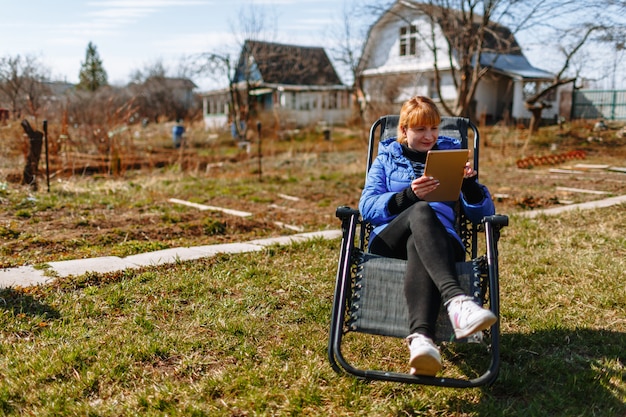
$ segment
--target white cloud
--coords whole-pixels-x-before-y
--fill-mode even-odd
[[[117,20],[118,19],[124,19],[139,18],[157,11],[157,8],[147,8],[149,7],[142,8],[114,7],[93,11],[87,13],[88,16],[92,16],[97,18]]]
[[[220,50],[231,47],[237,43],[233,34],[228,32],[206,32],[203,33],[174,34],[166,39],[162,39],[154,42],[154,45],[161,51],[169,54],[185,52],[185,54],[192,54],[210,51],[214,52]]]
[[[131,8],[140,7],[144,8],[175,6],[204,5],[215,3],[214,2],[203,0],[101,0],[97,1],[91,1],[87,2],[87,6],[104,7],[110,7]]]

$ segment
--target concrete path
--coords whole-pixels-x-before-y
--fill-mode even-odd
[[[540,215],[553,215],[568,211],[592,209],[609,207],[615,205],[626,203],[626,195],[624,195],[583,203],[557,207],[546,209],[535,210],[518,213],[515,213],[515,216],[530,218],[536,217]]]
[[[316,238],[333,239],[341,237],[341,230],[329,230],[319,232],[303,233],[287,236],[249,241],[242,243],[222,244],[192,247],[174,248],[134,255],[123,258],[110,256],[54,262],[48,262],[50,268],[46,270],[36,269],[31,266],[25,266],[14,268],[0,269],[0,288],[33,286],[47,283],[57,277],[79,276],[88,272],[102,273],[111,272],[132,268],[172,263],[214,256],[219,253],[235,253],[257,251],[274,244],[287,245],[293,242]],[[590,202],[547,209],[516,213],[515,216],[532,218],[541,215],[553,215],[567,211],[600,208],[626,203],[626,195]]]
[[[43,270],[28,266],[0,269],[0,288],[18,287],[28,287],[47,283],[57,277],[79,276],[88,272],[104,273],[117,271],[132,268],[172,263],[214,256],[220,253],[235,253],[259,251],[265,247],[276,244],[287,245],[293,242],[302,241],[316,238],[333,239],[341,237],[341,230],[328,230],[273,238],[254,240],[243,243],[222,244],[192,247],[173,248],[129,256],[124,258],[110,256],[54,262],[47,263],[50,268]]]

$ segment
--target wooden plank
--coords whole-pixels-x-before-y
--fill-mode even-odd
[[[305,228],[298,226],[286,224],[282,222],[275,221],[274,224],[275,224],[280,227],[295,231],[299,232],[303,232]]]
[[[247,217],[252,216],[252,213],[236,210],[218,207],[205,205],[200,204],[174,198],[170,198],[168,201],[175,203],[184,205],[196,208],[203,211],[205,210],[218,211],[237,216],[242,217]]]
[[[610,168],[608,164],[583,164],[582,163],[574,165],[574,168],[589,170],[602,170]]]
[[[589,194],[602,195],[611,194],[610,192],[593,190],[586,189],[582,189],[566,187],[556,187],[556,191],[560,191],[578,193],[584,193]]]
[[[291,201],[298,201],[301,200],[297,197],[286,195],[287,194],[278,193],[277,195],[281,198]]]
[[[585,171],[580,170],[566,169],[549,169],[550,174],[551,173],[568,174],[580,174],[584,172]]]

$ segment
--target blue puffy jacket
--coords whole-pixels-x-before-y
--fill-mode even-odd
[[[378,155],[371,165],[359,203],[359,210],[363,219],[371,223],[375,226],[370,239],[380,232],[397,215],[391,215],[388,210],[388,202],[395,194],[409,187],[412,180],[417,178],[411,163],[402,153],[402,147],[395,137],[380,141]],[[478,204],[468,204],[461,193],[460,203],[467,217],[474,223],[479,223],[484,217],[495,213],[495,208],[488,190],[485,186],[481,185],[485,198]],[[461,244],[463,244],[455,229],[455,202],[433,202],[429,203],[448,232]],[[437,142],[437,150],[458,149],[462,146],[459,141],[450,137],[440,136]]]

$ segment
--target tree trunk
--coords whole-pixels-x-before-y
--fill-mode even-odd
[[[23,184],[30,185],[33,190],[37,190],[36,176],[38,172],[38,166],[41,155],[43,140],[43,132],[33,130],[28,121],[25,119],[20,123],[29,138],[29,151],[25,167],[23,173]]]
[[[530,133],[531,135],[537,132],[539,128],[541,123],[543,107],[542,106],[539,106],[535,107],[528,108],[531,113],[531,117],[530,121],[529,126]]]

